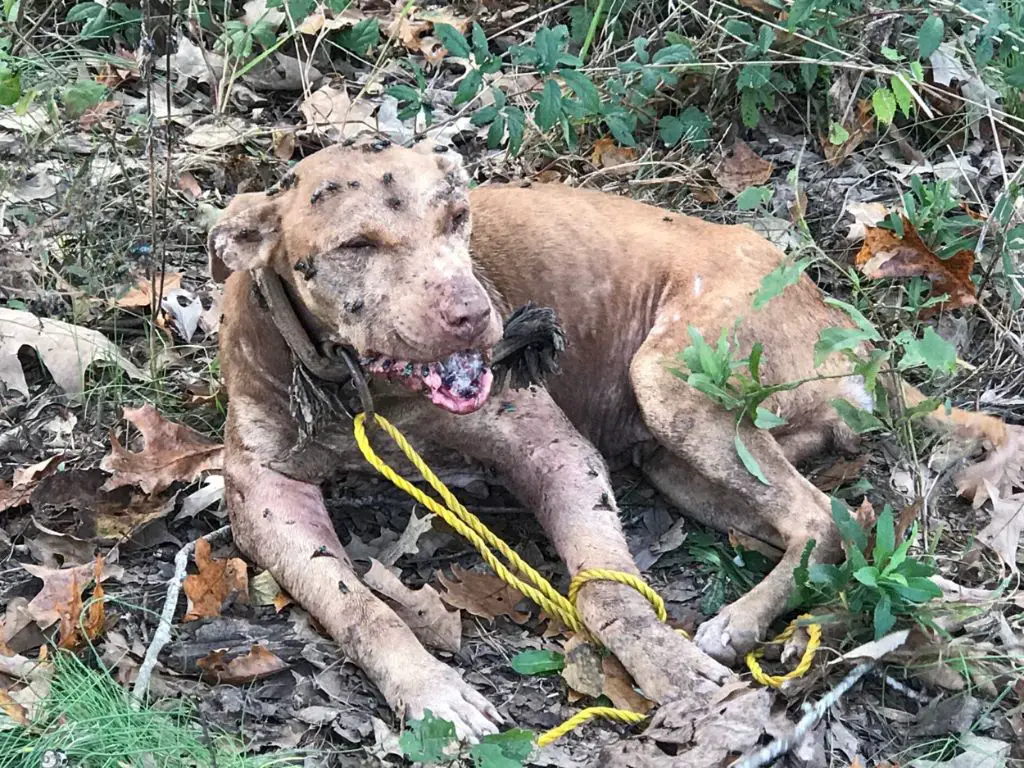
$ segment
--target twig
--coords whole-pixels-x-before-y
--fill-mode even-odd
[[[197,543],[198,539],[184,545],[175,556],[175,571],[168,583],[165,600],[158,626],[141,665],[132,690],[132,697],[140,703],[147,693],[151,676],[163,648],[169,642],[173,616],[184,578],[189,558]],[[230,526],[225,526],[201,537],[213,546],[218,546],[230,537]]]
[[[875,665],[875,660],[858,665],[831,691],[812,707],[805,704],[805,714],[790,733],[774,741],[738,762],[732,764],[729,768],[757,768],[774,763],[777,759],[790,751],[793,747],[797,746],[820,719],[839,699]]]

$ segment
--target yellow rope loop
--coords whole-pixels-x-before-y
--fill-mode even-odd
[[[545,732],[539,736],[536,743],[538,747],[544,747],[571,731],[580,725],[596,717],[601,717],[618,721],[629,724],[636,724],[646,719],[648,715],[610,707],[591,707],[582,710],[558,726]]]
[[[594,581],[613,581],[631,587],[645,597],[652,605],[660,621],[667,622],[668,616],[664,601],[656,591],[640,578],[632,574],[611,570],[594,568],[581,571],[571,580],[568,592],[568,600],[575,606],[577,595],[584,584]]]
[[[764,672],[758,660],[764,654],[764,650],[759,648],[752,651],[745,657],[748,667],[755,681],[763,685],[775,688],[781,687],[785,682],[804,676],[809,670],[821,642],[822,631],[820,624],[812,623],[807,626],[809,638],[807,646],[799,663],[794,669],[783,675],[770,675]],[[808,613],[791,622],[772,642],[777,643],[783,642],[791,637],[797,629],[799,620],[813,618]]]
[[[580,631],[582,625],[573,605],[561,595],[537,572],[460,503],[433,472],[394,426],[379,414],[375,414],[377,423],[395,442],[410,462],[446,503],[447,507],[428,496],[392,470],[374,451],[366,434],[364,414],[357,414],[354,425],[355,439],[365,459],[386,478],[442,519],[476,548],[484,560],[505,583],[516,589],[540,606],[550,615],[555,616],[573,631]],[[499,551],[514,569],[523,575],[523,580],[511,572],[491,551],[491,547]]]
[[[567,598],[558,593],[544,577],[518,556],[516,552],[486,527],[478,518],[462,505],[427,465],[399,431],[381,415],[375,413],[375,421],[391,438],[410,462],[445,503],[440,503],[424,493],[398,474],[375,453],[366,434],[365,414],[360,413],[354,419],[354,436],[363,456],[380,474],[443,520],[476,548],[485,562],[504,583],[516,589],[574,632],[583,631],[583,626],[575,607],[576,598],[584,583],[601,580],[617,582],[634,588],[650,602],[660,621],[666,622],[668,617],[663,599],[642,579],[633,574],[603,569],[585,569],[572,578]],[[538,737],[537,746],[546,746],[590,719],[602,717],[630,724],[642,722],[647,715],[611,707],[589,707]],[[810,624],[808,647],[797,667],[787,675],[771,676],[764,673],[757,661],[764,651],[759,649],[748,654],[747,663],[755,679],[762,684],[778,688],[786,681],[804,675],[810,667],[821,639],[821,625]],[[782,642],[794,633],[798,622],[794,622],[773,642]],[[508,567],[492,552],[492,547],[506,559]],[[686,637],[685,631],[676,630]]]

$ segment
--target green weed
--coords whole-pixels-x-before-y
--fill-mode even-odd
[[[25,728],[8,721],[0,710],[0,768],[22,768],[41,765],[47,753],[65,756],[69,764],[82,768],[121,768],[128,766],[158,765],[168,768],[267,768],[271,766],[300,764],[301,758],[288,755],[245,757],[241,745],[228,735],[202,728],[191,711],[182,704],[163,705],[159,708],[135,708],[128,693],[102,671],[91,668],[70,652],[56,652],[53,658],[53,678],[49,692],[40,704],[31,727]]]
[[[936,572],[931,563],[908,554],[917,536],[916,522],[902,542],[898,541],[892,510],[887,504],[870,532],[864,530],[841,500],[832,499],[832,516],[844,543],[847,559],[840,565],[808,562],[815,545],[813,540],[807,544],[800,566],[794,571],[795,590],[791,598],[791,608],[840,608],[857,619],[870,617],[874,638],[879,639],[898,623],[931,626],[927,615],[920,607],[942,593],[941,589],[929,578]]]

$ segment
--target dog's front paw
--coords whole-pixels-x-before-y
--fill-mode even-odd
[[[395,685],[394,701],[396,709],[403,713],[407,719],[422,719],[428,709],[433,716],[453,723],[459,739],[476,743],[482,736],[498,732],[498,725],[503,722],[503,718],[489,701],[463,680],[457,672],[431,657],[431,663],[427,668],[418,670]]]
[[[765,631],[756,617],[741,611],[732,611],[728,605],[715,617],[701,624],[696,633],[695,642],[702,651],[723,664],[734,667],[747,653],[755,648],[762,639]]]

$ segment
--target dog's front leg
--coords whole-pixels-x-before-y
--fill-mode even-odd
[[[538,517],[572,576],[586,569],[602,568],[640,575],[624,536],[605,463],[596,449],[576,429],[544,390],[507,393],[471,416],[438,416],[442,428],[434,434],[452,446],[494,466],[508,488]],[[662,703],[684,695],[702,699],[733,674],[657,618],[649,602],[631,587],[608,581],[585,583],[577,597],[577,607],[587,628],[620,659],[647,697]]]
[[[501,718],[493,706],[462,679],[458,673],[430,655],[403,621],[359,581],[330,521],[318,486],[291,479],[266,467],[243,449],[229,450],[226,466],[226,498],[235,541],[254,561],[268,569],[278,583],[326,629],[349,659],[361,667],[396,712],[410,718],[421,718],[426,710],[454,723],[460,738],[473,738],[496,731]]]

